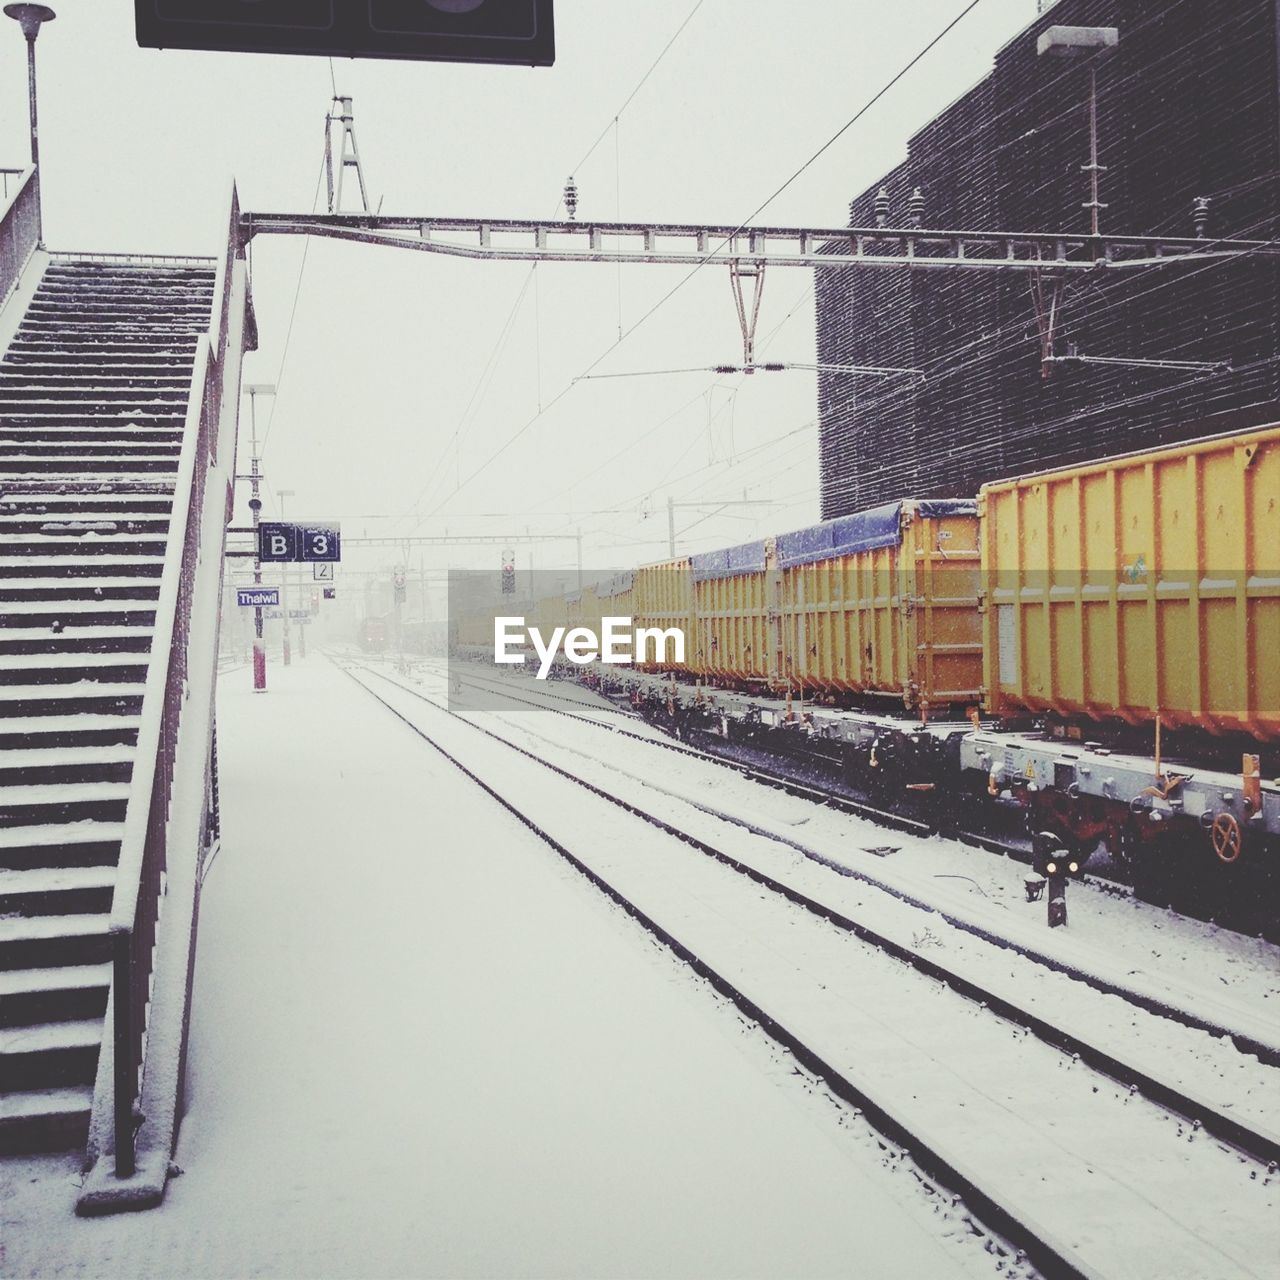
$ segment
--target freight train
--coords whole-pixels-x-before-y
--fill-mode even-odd
[[[1280,865],[1280,425],[985,485],[974,500],[904,500],[775,537],[623,573],[566,597],[528,603],[531,623],[598,628],[604,616],[629,617],[637,627],[680,628],[688,639],[682,661],[565,668],[628,698],[647,717],[681,735],[751,744],[835,764],[845,782],[945,827],[981,809],[1016,811],[1037,840],[1038,860],[1080,868],[1099,845],[1138,871],[1191,858],[1225,873],[1235,863]],[[491,650],[491,616],[462,619],[459,641]]]

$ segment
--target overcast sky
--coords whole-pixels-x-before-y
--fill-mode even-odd
[[[127,0],[54,0],[58,14],[38,40],[46,239],[51,249],[218,253],[231,177],[247,210],[311,211],[321,177],[324,118],[336,89],[354,97],[356,134],[372,199],[384,212],[498,217],[553,216],[570,172],[580,187],[579,217],[739,223],[780,186],[966,3],[959,0],[555,0],[557,65],[538,69],[338,60],[304,58],[137,49]],[[691,374],[574,381],[607,351],[594,373],[661,370],[742,360],[727,268],[703,268],[637,327],[643,315],[689,273],[686,267],[488,263],[314,240],[301,273],[302,241],[262,237],[251,257],[261,348],[246,361],[245,380],[279,383],[277,403],[259,402],[270,511],[278,488],[296,490],[288,515],[341,517],[346,534],[585,530],[588,563],[619,568],[665,557],[667,496],[686,504],[742,496],[779,503],[710,517],[692,505],[678,512],[682,552],[720,546],[814,522],[819,515],[815,375],[801,372],[744,377]],[[908,136],[987,72],[996,49],[1035,17],[1036,0],[983,0],[935,51],[773,201],[757,220],[798,225],[841,225],[850,197],[904,157]],[[759,328],[762,359],[814,361],[812,273],[778,268],[767,279]],[[0,42],[0,164],[26,161],[24,47],[16,24],[6,24]],[[488,566],[495,550],[431,552],[427,565]],[[571,543],[536,547],[538,568],[571,562]],[[687,24],[620,117],[619,109],[687,18]]]

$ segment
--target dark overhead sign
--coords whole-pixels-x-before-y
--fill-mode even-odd
[[[546,66],[554,63],[553,0],[135,0],[137,42],[142,47]]]

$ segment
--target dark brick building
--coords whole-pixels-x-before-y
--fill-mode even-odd
[[[1062,297],[1055,348],[1094,356],[1230,362],[1233,371],[1204,374],[1092,365],[1058,365],[1042,379],[1040,342],[1028,278],[1021,274],[832,267],[817,273],[818,357],[823,364],[893,366],[925,369],[923,381],[827,373],[819,381],[822,511],[827,519],[893,498],[972,495],[987,480],[1280,418],[1280,263],[1254,258],[1069,277]],[[851,202],[851,225],[874,226],[876,192],[884,185],[891,199],[890,225],[906,225],[910,190],[922,188],[924,226],[1001,231],[1087,231],[1088,73],[1083,63],[1036,55],[1037,37],[1050,25],[1115,26],[1120,42],[1097,65],[1103,232],[1191,236],[1193,199],[1211,196],[1210,235],[1262,239],[1280,236],[1280,0],[1058,0],[998,53],[992,73],[911,139],[908,160]]]

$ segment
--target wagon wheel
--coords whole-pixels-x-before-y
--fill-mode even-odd
[[[1229,864],[1235,862],[1240,856],[1242,844],[1241,830],[1239,822],[1232,814],[1223,812],[1216,817],[1211,828],[1211,836],[1214,852],[1221,861]]]

